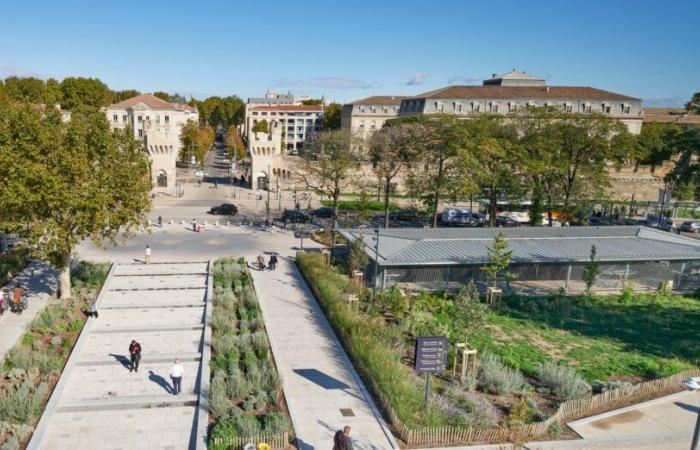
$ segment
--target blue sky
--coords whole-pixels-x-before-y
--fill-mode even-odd
[[[478,84],[482,78],[514,68],[547,78],[551,85],[588,85],[646,99],[648,104],[679,105],[700,88],[700,0],[678,0],[666,3],[655,0],[447,1],[380,0],[322,1],[311,0],[221,1],[64,1],[13,1],[3,5],[0,20],[0,78],[16,74],[60,78],[73,75],[98,77],[115,89],[162,90],[197,96],[236,94],[244,98],[263,94],[267,88],[326,97],[331,100],[346,101],[378,94],[416,94],[448,84]]]

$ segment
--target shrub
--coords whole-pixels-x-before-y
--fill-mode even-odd
[[[46,334],[55,329],[59,325],[63,315],[63,309],[59,306],[50,305],[44,309],[41,313],[33,322],[31,328],[32,330],[41,334]]]
[[[263,418],[263,430],[267,433],[275,434],[279,434],[291,431],[291,425],[289,419],[283,413],[279,412],[272,412],[267,414]]]
[[[1,450],[20,450],[20,444],[18,438],[14,436],[10,436],[0,449]]]
[[[214,336],[212,343],[213,348],[217,354],[222,355],[227,355],[231,353],[236,347],[236,341],[235,336],[228,334],[218,334]]]
[[[48,392],[48,385],[42,382],[36,387],[34,387],[32,380],[27,380],[15,391],[7,394],[0,397],[0,417],[22,423],[32,422],[39,418],[41,411],[41,407],[42,401]]]
[[[591,386],[586,383],[576,372],[574,368],[550,362],[538,365],[538,373],[537,378],[545,385],[551,389],[553,394],[563,398],[576,398],[591,394]]]
[[[63,340],[61,336],[55,336],[51,338],[50,343],[51,346],[56,347],[60,346],[63,344]]]
[[[36,338],[32,332],[26,332],[22,338],[22,344],[29,346],[31,346]]]
[[[633,387],[632,383],[624,381],[607,381],[595,380],[591,385],[593,395],[594,394],[598,394],[617,389],[629,390]]]
[[[230,372],[226,381],[226,392],[229,397],[236,400],[245,398],[250,392],[251,388],[247,378],[238,368]]]
[[[216,332],[223,332],[236,329],[236,321],[234,317],[230,314],[220,310],[215,310],[213,314],[211,325],[213,330]]]
[[[40,340],[34,340],[32,343],[32,349],[36,351],[40,351],[43,349],[44,345],[42,341]]]
[[[227,389],[226,376],[222,371],[216,370],[212,379],[210,387],[210,408],[214,416],[218,417],[227,414],[231,408],[231,403],[227,395]]]
[[[27,371],[35,367],[34,355],[30,350],[20,347],[14,347],[9,351],[7,355],[6,360],[12,367],[23,369]]]
[[[425,311],[417,310],[413,310],[405,319],[404,324],[405,328],[415,337],[424,336],[444,336],[449,334],[449,326],[443,324],[438,321],[434,314]]]
[[[259,422],[255,416],[247,414],[243,414],[234,419],[240,436],[252,436],[257,435],[261,432],[261,427]]]
[[[103,284],[110,269],[110,264],[102,263],[95,263],[84,261],[80,261],[71,271],[71,279],[74,284],[84,284],[92,286],[99,286]]]
[[[562,428],[561,424],[558,420],[554,420],[556,421],[552,422],[548,429],[548,433],[557,436],[562,433]]]
[[[235,438],[239,435],[238,431],[238,427],[234,419],[225,419],[219,421],[214,427],[210,436],[209,448],[213,450],[228,450],[231,446],[228,440]]]
[[[78,332],[82,330],[84,323],[84,321],[80,320],[74,320],[70,322],[66,328],[68,332]]]
[[[499,395],[511,395],[522,392],[525,385],[525,381],[523,375],[517,370],[509,367],[503,364],[498,356],[491,353],[485,352],[482,357],[479,363],[478,380],[478,386],[484,391]]]

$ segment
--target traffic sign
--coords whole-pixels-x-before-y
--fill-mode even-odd
[[[414,367],[417,372],[432,372],[445,370],[447,366],[448,347],[449,343],[448,338],[443,336],[427,336],[425,337],[417,337],[414,356]]]

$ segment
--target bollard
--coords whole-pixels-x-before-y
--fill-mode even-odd
[[[219,224],[218,220],[214,222],[214,226],[217,227],[219,226]]]
[[[173,219],[172,221],[171,219],[169,222],[169,225],[173,225],[174,223]]]
[[[226,226],[230,226],[231,222],[230,224],[230,221],[227,221],[226,224]]]
[[[181,220],[180,223],[181,225],[185,225],[185,221],[183,220]]]

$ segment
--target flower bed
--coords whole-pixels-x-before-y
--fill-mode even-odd
[[[457,295],[407,295],[397,290],[381,293],[372,301],[366,290],[326,263],[321,255],[308,253],[298,255],[297,262],[303,274],[361,376],[381,407],[399,438],[411,446],[444,445],[483,442],[519,442],[547,434],[573,436],[562,424],[572,419],[679,390],[678,378],[699,372],[697,368],[666,378],[653,380],[633,385],[626,381],[608,379],[589,384],[575,365],[565,360],[553,358],[543,359],[523,373],[520,366],[511,363],[509,342],[499,349],[491,345],[485,350],[474,337],[487,335],[494,317],[501,312],[487,310],[475,289],[467,287]],[[452,377],[451,370],[434,376],[434,395],[426,411],[423,402],[424,381],[412,370],[413,346],[415,336],[449,335],[452,345],[448,364],[452,363],[454,343],[466,341],[480,350],[478,368],[463,380]],[[348,306],[346,299],[349,294],[360,294],[360,307],[356,309]]]
[[[277,437],[292,433],[291,424],[287,413],[280,381],[272,356],[255,290],[244,259],[225,258],[214,262],[214,303],[211,323],[213,336],[212,343],[210,402],[210,416],[212,423],[210,438],[210,448],[224,450],[248,438],[252,441],[266,435],[271,441],[281,442]]]
[[[97,296],[110,268],[110,264],[97,264],[80,262],[72,272],[73,298],[67,302],[52,300],[34,320],[19,342],[9,351],[0,369],[0,443],[4,443],[2,450],[18,449],[24,447],[31,436],[38,421],[86,320],[84,312],[88,310],[90,304]]]

